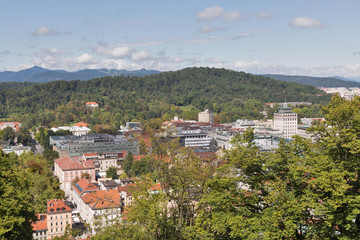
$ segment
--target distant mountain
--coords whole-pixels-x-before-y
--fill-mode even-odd
[[[316,77],[302,76],[280,75],[270,74],[266,74],[263,76],[267,76],[272,78],[278,80],[289,82],[295,82],[301,84],[307,85],[311,85],[317,87],[360,87],[360,83],[358,82],[348,80],[344,80],[338,79],[341,77]]]
[[[89,80],[95,78],[103,77],[108,76],[136,76],[140,77],[148,75],[160,73],[159,71],[142,69],[133,71],[124,70],[108,69],[87,69],[81,70],[74,72],[70,72],[63,70],[50,70],[36,66],[34,67],[16,72],[8,71],[0,72],[0,82],[46,82],[60,80],[67,80],[65,81],[74,80]]]

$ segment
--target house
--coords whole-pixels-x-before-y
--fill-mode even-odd
[[[80,122],[77,123],[72,126],[81,127],[88,127],[88,123]]]
[[[110,190],[102,190],[85,193],[81,196],[82,204],[84,207],[80,212],[81,217],[92,227],[93,233],[95,233],[97,229],[113,223],[121,219],[122,208],[123,206],[121,202],[120,196],[117,189],[112,189]]]
[[[47,238],[47,214],[36,214],[37,221],[32,223],[33,235],[33,239],[38,240],[46,240]]]
[[[212,112],[208,109],[207,109],[204,111],[199,113],[198,116],[198,122],[202,122],[211,123],[211,125],[214,121],[214,116],[213,112]]]
[[[6,127],[10,127],[15,131],[19,131],[20,126],[21,128],[21,123],[19,122],[0,122],[0,130],[2,130],[6,128]]]
[[[56,128],[52,128],[50,129],[54,132],[57,132],[59,130],[66,130],[70,131],[73,135],[78,136],[80,136],[88,134],[91,130],[90,128],[83,126],[81,127],[77,126],[73,125],[75,126],[61,126]]]
[[[62,199],[52,199],[47,201],[47,221],[46,219],[47,225],[47,235],[48,239],[51,239],[55,237],[64,235],[67,226],[73,227],[72,226],[72,209],[68,206],[66,205],[64,200]]]
[[[86,104],[86,108],[95,108],[99,106],[98,103],[94,102],[87,102]]]
[[[124,159],[126,152],[122,151],[124,152],[109,152],[89,153],[84,153],[83,156],[83,160],[86,161],[90,160],[94,162],[96,171],[99,172],[105,173],[110,167],[113,167],[118,168],[118,161]]]
[[[58,177],[61,184],[60,188],[65,191],[65,195],[69,196],[72,194],[71,189],[71,182],[78,178],[81,179],[81,176],[86,173],[90,176],[91,180],[95,180],[95,166],[93,161],[82,161],[81,157],[72,157],[66,156],[54,160],[54,175]]]

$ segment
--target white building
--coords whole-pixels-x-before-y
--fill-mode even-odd
[[[199,113],[198,116],[198,122],[202,122],[213,123],[214,121],[214,117],[213,112],[212,112],[208,109],[207,109],[204,111]]]
[[[62,127],[52,128],[50,129],[54,132],[55,132],[59,130],[66,130],[70,131],[73,135],[78,136],[80,136],[88,134],[91,130],[90,128],[86,127],[70,126],[60,126]]]
[[[292,136],[297,134],[297,113],[293,113],[291,109],[289,108],[283,108],[278,112],[274,114],[274,128],[275,130],[279,130],[280,133],[281,131],[281,136],[285,138],[291,138]]]

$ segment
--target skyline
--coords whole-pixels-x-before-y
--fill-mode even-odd
[[[355,24],[360,21],[360,16],[356,13],[360,6],[360,0],[337,1],[333,0],[299,0],[289,1],[285,0],[271,1],[266,0],[246,1],[183,1],[179,2],[159,1],[142,1],[130,2],[109,0],[105,2],[89,1],[63,1],[59,2],[45,1],[27,1],[21,0],[1,3],[0,14],[2,36],[0,40],[0,71],[17,71],[37,65],[52,70],[60,69],[71,71],[87,68],[106,68],[135,70],[143,68],[162,71],[175,70],[195,66],[219,67],[258,74],[278,74],[320,76],[340,76],[350,78],[360,77],[360,47],[357,41],[360,36]]]

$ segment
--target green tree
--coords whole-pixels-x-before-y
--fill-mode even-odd
[[[133,155],[130,151],[125,158],[122,164],[122,168],[125,172],[127,175],[127,176],[131,177],[132,174],[131,171],[134,160],[133,159]]]
[[[113,166],[110,166],[106,171],[106,177],[109,178],[116,179],[117,177],[117,168]]]
[[[13,155],[11,156],[7,156],[0,152],[0,227],[0,239],[32,239],[32,231],[31,222],[35,220],[35,213],[32,205],[33,197],[29,190],[33,183],[29,172],[17,166]]]
[[[22,127],[20,127],[19,131],[16,133],[17,143],[20,143],[24,145],[25,146],[27,146],[31,140],[32,139],[30,133],[30,131],[29,130]]]
[[[16,136],[16,133],[14,129],[10,127],[7,127],[3,129],[2,134],[2,140],[5,141],[10,140],[11,143],[14,143],[14,140]]]

